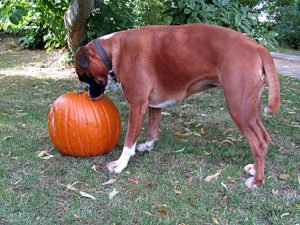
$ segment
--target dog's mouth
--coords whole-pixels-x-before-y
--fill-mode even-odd
[[[103,95],[105,90],[105,86],[100,84],[86,84],[85,90],[86,89],[88,91],[88,95],[91,100],[94,100],[99,98]]]

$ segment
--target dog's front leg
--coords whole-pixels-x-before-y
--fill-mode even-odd
[[[146,151],[151,151],[154,147],[156,141],[158,141],[159,137],[159,131],[161,115],[161,108],[155,108],[149,107],[149,113],[148,132],[148,137],[145,143],[140,144],[137,146],[137,150],[141,152]]]
[[[147,109],[147,105],[146,103],[144,104],[129,104],[130,112],[128,124],[128,127],[125,139],[123,150],[119,159],[108,164],[107,167],[110,172],[120,173],[121,172],[126,168],[129,160],[134,154],[135,156],[135,149],[137,140],[142,126],[143,122]]]

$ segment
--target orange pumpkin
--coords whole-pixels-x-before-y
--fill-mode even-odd
[[[98,155],[111,151],[117,143],[120,137],[121,127],[119,112],[115,105],[113,103],[108,97],[104,96],[97,100],[90,100],[86,92],[80,93],[70,92],[59,97],[53,104],[48,115],[48,126],[50,137],[54,146],[63,153],[67,155],[85,157]]]

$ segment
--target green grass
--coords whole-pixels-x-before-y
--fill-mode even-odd
[[[224,100],[222,90],[214,89],[193,96],[182,103],[165,109],[170,114],[162,117],[160,141],[151,153],[138,154],[131,160],[127,169],[119,175],[110,174],[105,167],[108,162],[116,159],[120,154],[127,124],[128,108],[122,93],[110,91],[106,94],[111,97],[121,112],[122,126],[122,138],[111,154],[89,158],[75,158],[62,155],[52,146],[48,136],[47,123],[47,114],[51,104],[61,94],[78,88],[76,79],[61,80],[41,79],[18,76],[7,76],[0,71],[0,207],[0,224],[141,224],[213,224],[217,221],[221,224],[297,224],[300,220],[299,178],[300,146],[300,98],[300,81],[281,76],[282,104],[280,112],[276,116],[264,118],[265,124],[272,138],[272,143],[267,157],[266,178],[264,185],[258,190],[249,190],[243,185],[246,177],[242,172],[243,166],[252,162],[252,156],[248,145],[236,128],[229,115]],[[73,187],[95,196],[96,200],[82,197],[78,192],[68,190],[67,185],[80,182]],[[214,174],[221,169],[223,174],[217,180],[209,182],[204,181],[206,176]],[[46,161],[37,156],[39,151],[47,151],[55,157]],[[205,133],[201,136],[178,136],[177,133],[200,132],[202,127]],[[291,175],[287,180],[281,180],[277,177],[282,173]],[[109,201],[109,194],[114,189],[120,192]],[[145,140],[147,130],[145,125],[139,141]],[[101,185],[111,179],[117,179],[113,185]],[[91,168],[95,164],[100,170],[96,173]],[[0,63],[5,64],[5,57],[0,57]],[[222,183],[228,187],[223,188]]]

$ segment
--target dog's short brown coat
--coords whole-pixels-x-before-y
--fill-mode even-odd
[[[122,87],[123,92],[129,104],[130,110],[129,122],[123,152],[120,159],[108,165],[109,170],[120,173],[127,165],[129,159],[134,153],[135,146],[147,109],[149,109],[149,134],[146,144],[152,145],[158,138],[161,107],[180,101],[194,93],[210,88],[218,86],[223,88],[229,111],[234,121],[249,143],[254,157],[255,178],[247,182],[249,187],[259,186],[263,182],[264,176],[265,159],[269,144],[270,138],[263,125],[260,113],[261,98],[264,86],[267,82],[269,89],[269,95],[268,106],[264,108],[267,115],[278,111],[280,99],[280,90],[278,78],[272,58],[267,50],[246,36],[233,30],[216,26],[203,24],[191,24],[178,26],[149,26],[120,32],[98,39],[104,47],[113,64],[113,70]],[[101,84],[106,86],[108,70],[97,53],[94,44],[90,42],[79,50],[76,56],[76,71],[80,79],[88,77]],[[87,67],[82,65],[88,63]]]

